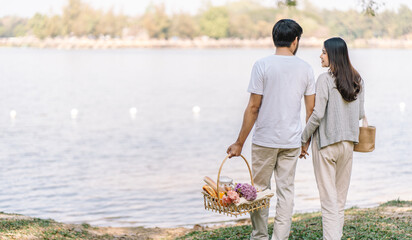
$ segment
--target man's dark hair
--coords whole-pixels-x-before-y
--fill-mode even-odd
[[[274,26],[272,31],[272,35],[274,43],[276,47],[290,47],[292,42],[294,41],[297,36],[299,41],[301,36],[303,32],[303,31],[301,27],[298,23],[293,20],[289,19],[280,19]]]

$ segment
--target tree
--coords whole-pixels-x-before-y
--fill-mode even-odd
[[[33,34],[37,37],[41,39],[44,39],[46,36],[47,38],[46,25],[47,27],[48,17],[45,15],[44,15],[37,13],[29,21],[29,26]]]
[[[104,35],[109,35],[113,37],[121,37],[123,28],[127,25],[127,20],[125,16],[121,14],[117,15],[115,15],[113,9],[110,9],[108,12],[104,13],[100,11],[95,14],[97,16],[92,21],[96,21],[94,34],[95,36]]]
[[[378,9],[380,8],[381,4],[380,4],[375,0],[357,0],[362,7],[363,10],[366,15],[375,16]],[[290,7],[296,7],[298,3],[298,1],[296,0],[277,0],[278,6],[281,7],[285,6]]]
[[[148,7],[143,17],[142,18],[142,23],[143,27],[147,30],[148,33],[151,38],[168,38],[169,36],[169,32],[171,24],[170,18],[166,15],[164,3],[160,5],[154,6],[152,5]]]
[[[11,17],[5,17],[1,19],[0,20],[0,37],[9,37],[22,36],[26,35],[26,34],[28,30],[27,19],[15,17]]]
[[[272,36],[271,33],[273,27],[273,23],[270,23],[265,21],[259,20],[255,25],[254,29],[255,31],[253,37],[256,38],[261,38],[270,37]]]
[[[263,6],[258,2],[254,0],[239,0],[241,1],[232,2],[228,3],[226,7],[229,13],[229,22],[228,35],[229,37],[244,38],[254,38],[269,37],[271,32],[277,11],[275,8],[267,7]]]
[[[214,38],[218,39],[220,38],[224,38],[228,36],[229,20],[229,15],[227,9],[224,7],[211,7],[211,8],[201,14],[199,22],[201,34],[204,35]]]
[[[198,35],[199,29],[196,22],[192,16],[188,14],[182,13],[178,14],[174,14],[171,20],[170,36],[176,36],[184,38],[188,38],[191,39]]]
[[[403,36],[412,33],[412,11],[405,5],[401,5],[398,11],[398,14],[395,22],[397,27],[396,28],[396,34],[399,36]]]
[[[277,0],[278,6],[281,7],[285,6],[290,7],[296,7],[297,5],[297,0]]]
[[[53,37],[60,36],[64,33],[62,31],[63,25],[61,16],[55,15],[51,17],[48,17],[46,23],[46,27],[45,32],[48,37]]]
[[[230,17],[229,24],[228,33],[229,37],[244,38],[252,38],[254,34],[254,24],[251,19],[247,14],[238,14]]]
[[[63,32],[66,34],[70,34],[76,32],[78,28],[78,20],[80,17],[83,6],[83,3],[79,0],[68,0],[68,5],[63,8],[63,28],[64,26]]]
[[[375,16],[378,9],[379,9],[380,5],[379,3],[378,3],[374,0],[359,0],[364,12],[366,15]]]

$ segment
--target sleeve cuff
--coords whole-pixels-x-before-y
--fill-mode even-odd
[[[259,95],[263,95],[263,91],[259,91],[252,89],[250,89],[246,90],[250,93],[251,93]]]

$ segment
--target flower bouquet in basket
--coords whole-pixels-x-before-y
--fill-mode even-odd
[[[210,177],[205,176],[204,181],[207,183],[203,187],[205,209],[215,211],[222,214],[226,214],[230,216],[236,216],[259,209],[265,207],[269,207],[270,199],[274,194],[270,190],[258,191],[254,186],[250,167],[246,159],[241,155],[248,167],[251,179],[251,184],[245,183],[237,183],[235,186],[232,179],[224,176],[220,177],[220,173],[223,165],[228,158],[228,157],[225,158],[220,167],[216,184]]]

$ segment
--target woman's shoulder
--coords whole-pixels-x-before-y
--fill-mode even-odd
[[[329,72],[325,72],[321,74],[320,74],[318,78],[319,79],[333,79],[333,77],[331,73]]]
[[[317,80],[318,83],[320,84],[320,83],[324,84],[333,83],[333,78],[332,74],[328,72],[323,72],[325,73],[320,74]]]

